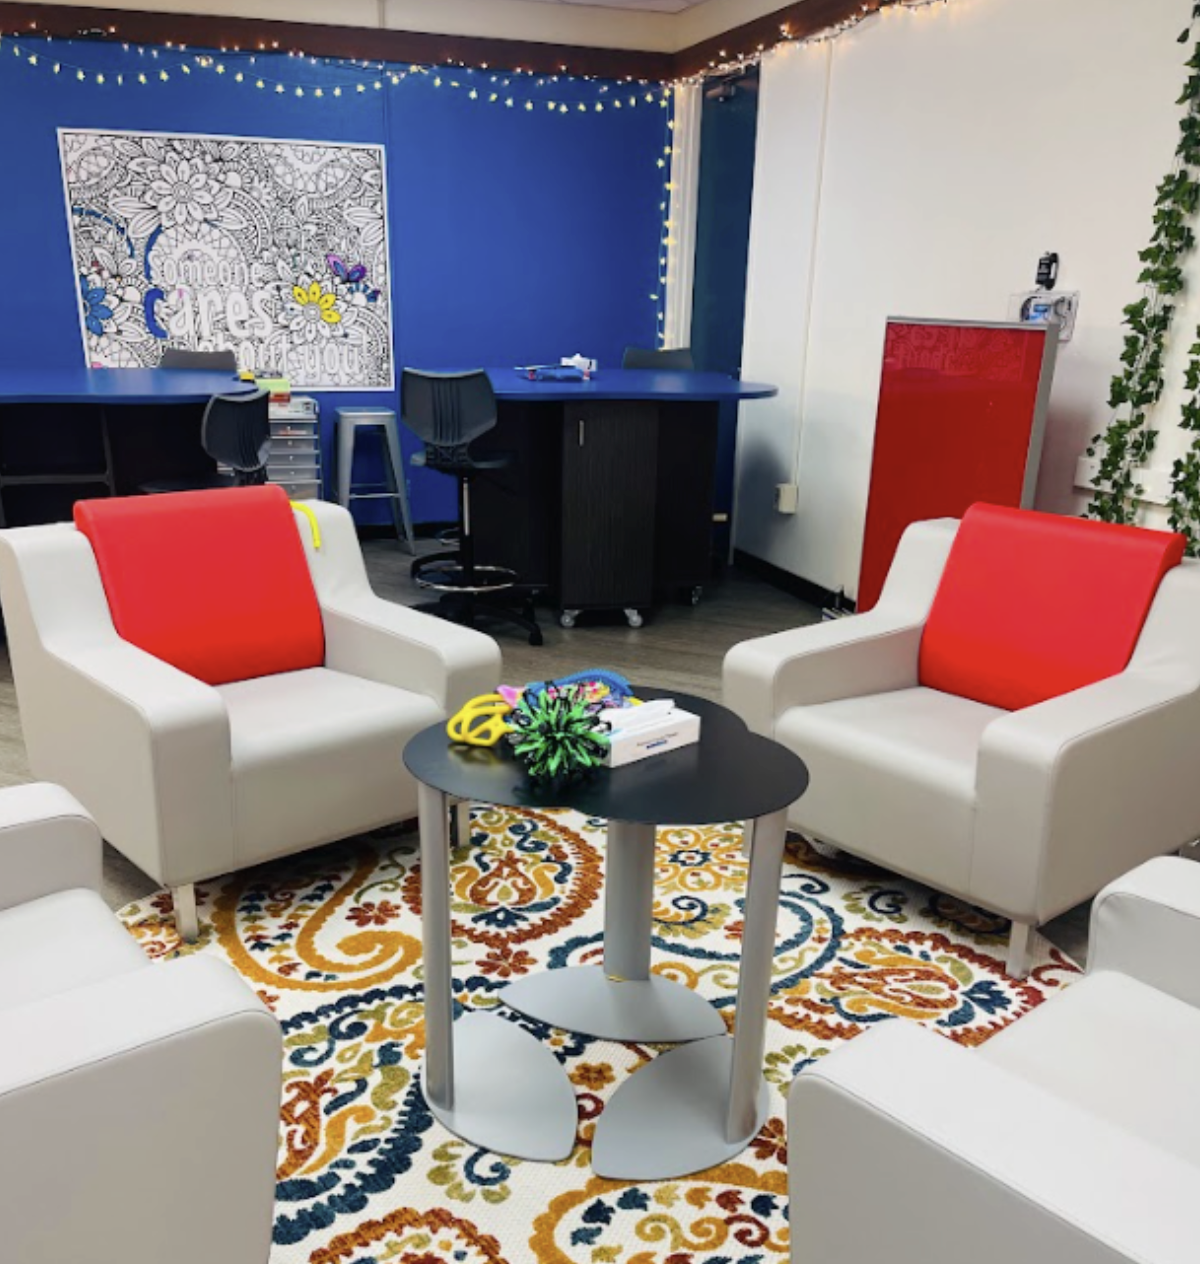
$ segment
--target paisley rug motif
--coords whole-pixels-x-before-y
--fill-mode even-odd
[[[451,868],[455,995],[461,1007],[491,1009],[535,1034],[560,1058],[577,1090],[579,1131],[573,1156],[554,1166],[515,1161],[472,1147],[435,1124],[419,1086],[424,1042],[418,847],[415,832],[382,831],[208,883],[198,890],[202,937],[184,946],[174,932],[169,894],[161,893],[123,909],[123,922],[152,958],[200,951],[229,961],[279,1017],[284,1032],[285,1062],[273,1264],[786,1264],[789,1240],[784,1092],[800,1069],[879,1021],[916,1020],[962,1044],[977,1045],[1072,980],[1078,968],[1055,949],[1046,948],[1027,981],[1015,982],[1003,974],[1006,922],[867,865],[819,855],[798,839],[790,842],[782,881],[766,1070],[773,1091],[768,1123],[737,1160],[682,1180],[657,1183],[613,1182],[591,1173],[590,1146],[596,1119],[616,1088],[660,1051],[655,1046],[613,1043],[550,1028],[504,1007],[503,987],[533,970],[601,961],[605,823],[574,814],[476,807],[470,845],[454,851]],[[747,870],[738,826],[660,829],[657,841],[654,969],[707,997],[732,1022]]]

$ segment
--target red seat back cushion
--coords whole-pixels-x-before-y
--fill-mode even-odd
[[[1008,710],[1027,707],[1120,673],[1128,664],[1161,579],[1184,555],[1183,535],[988,505],[976,504],[964,514],[921,640],[919,674],[922,685]]]
[[[286,494],[277,486],[251,487],[76,502],[74,524],[91,542],[117,633],[125,640],[212,686],[324,664],[323,622],[307,562]]]

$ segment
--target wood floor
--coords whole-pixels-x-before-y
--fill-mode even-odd
[[[820,620],[820,611],[754,578],[732,570],[708,588],[699,606],[667,605],[655,611],[640,629],[628,629],[622,616],[581,616],[579,627],[560,629],[551,610],[539,611],[546,644],[533,649],[520,629],[497,624],[490,629],[503,650],[505,683],[518,684],[547,679],[589,667],[608,667],[635,681],[719,701],[721,662],[729,648],[743,640]],[[7,648],[0,646],[0,786],[20,784],[32,779],[20,730]],[[408,575],[411,558],[391,541],[375,540],[364,543],[368,571],[377,593],[390,600],[413,605],[421,598]],[[104,895],[113,909],[151,893],[157,885],[111,848],[105,846]],[[1045,935],[1080,962],[1086,954],[1087,906],[1081,906],[1042,929]]]

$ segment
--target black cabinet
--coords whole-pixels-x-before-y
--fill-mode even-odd
[[[472,517],[479,561],[514,568],[525,586],[546,593],[565,612],[590,609],[643,610],[659,601],[697,590],[711,577],[719,404],[710,401],[598,400],[575,401],[500,401],[497,426],[480,449],[509,453],[511,464],[478,477],[472,492]]]
[[[658,469],[658,407],[650,401],[597,401],[565,404],[562,422],[561,533],[558,563],[559,603],[566,609],[645,607],[652,603],[654,587],[656,496]]]

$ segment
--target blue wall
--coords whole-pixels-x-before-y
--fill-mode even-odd
[[[507,90],[486,71],[441,71],[441,88],[426,74],[340,98],[284,95],[233,82],[233,69],[251,70],[243,58],[227,57],[229,73],[179,72],[180,54],[163,50],[158,59],[116,46],[60,41],[24,45],[39,55],[37,67],[14,55],[7,40],[0,50],[0,149],[5,189],[0,201],[0,239],[7,244],[11,291],[1,324],[0,364],[50,367],[81,362],[77,284],[71,260],[56,137],[57,127],[88,127],[385,143],[387,151],[396,363],[428,368],[504,366],[549,360],[580,350],[614,367],[625,344],[654,345],[659,247],[665,170],[656,165],[668,140],[668,110],[646,103],[638,89],[638,108],[612,108],[618,84],[515,81]],[[355,81],[358,71],[259,54],[254,70],[266,77],[329,86]],[[418,469],[409,474],[415,519],[440,522],[454,517],[454,486],[442,476]],[[397,405],[394,395],[320,393],[328,471],[334,410],[341,404]],[[80,82],[66,69],[56,77],[48,66],[55,58],[106,74],[107,83]],[[171,80],[139,86],[130,77],[167,66]],[[515,98],[514,109],[486,101],[492,91]],[[550,113],[549,99],[571,101],[570,114]]]

